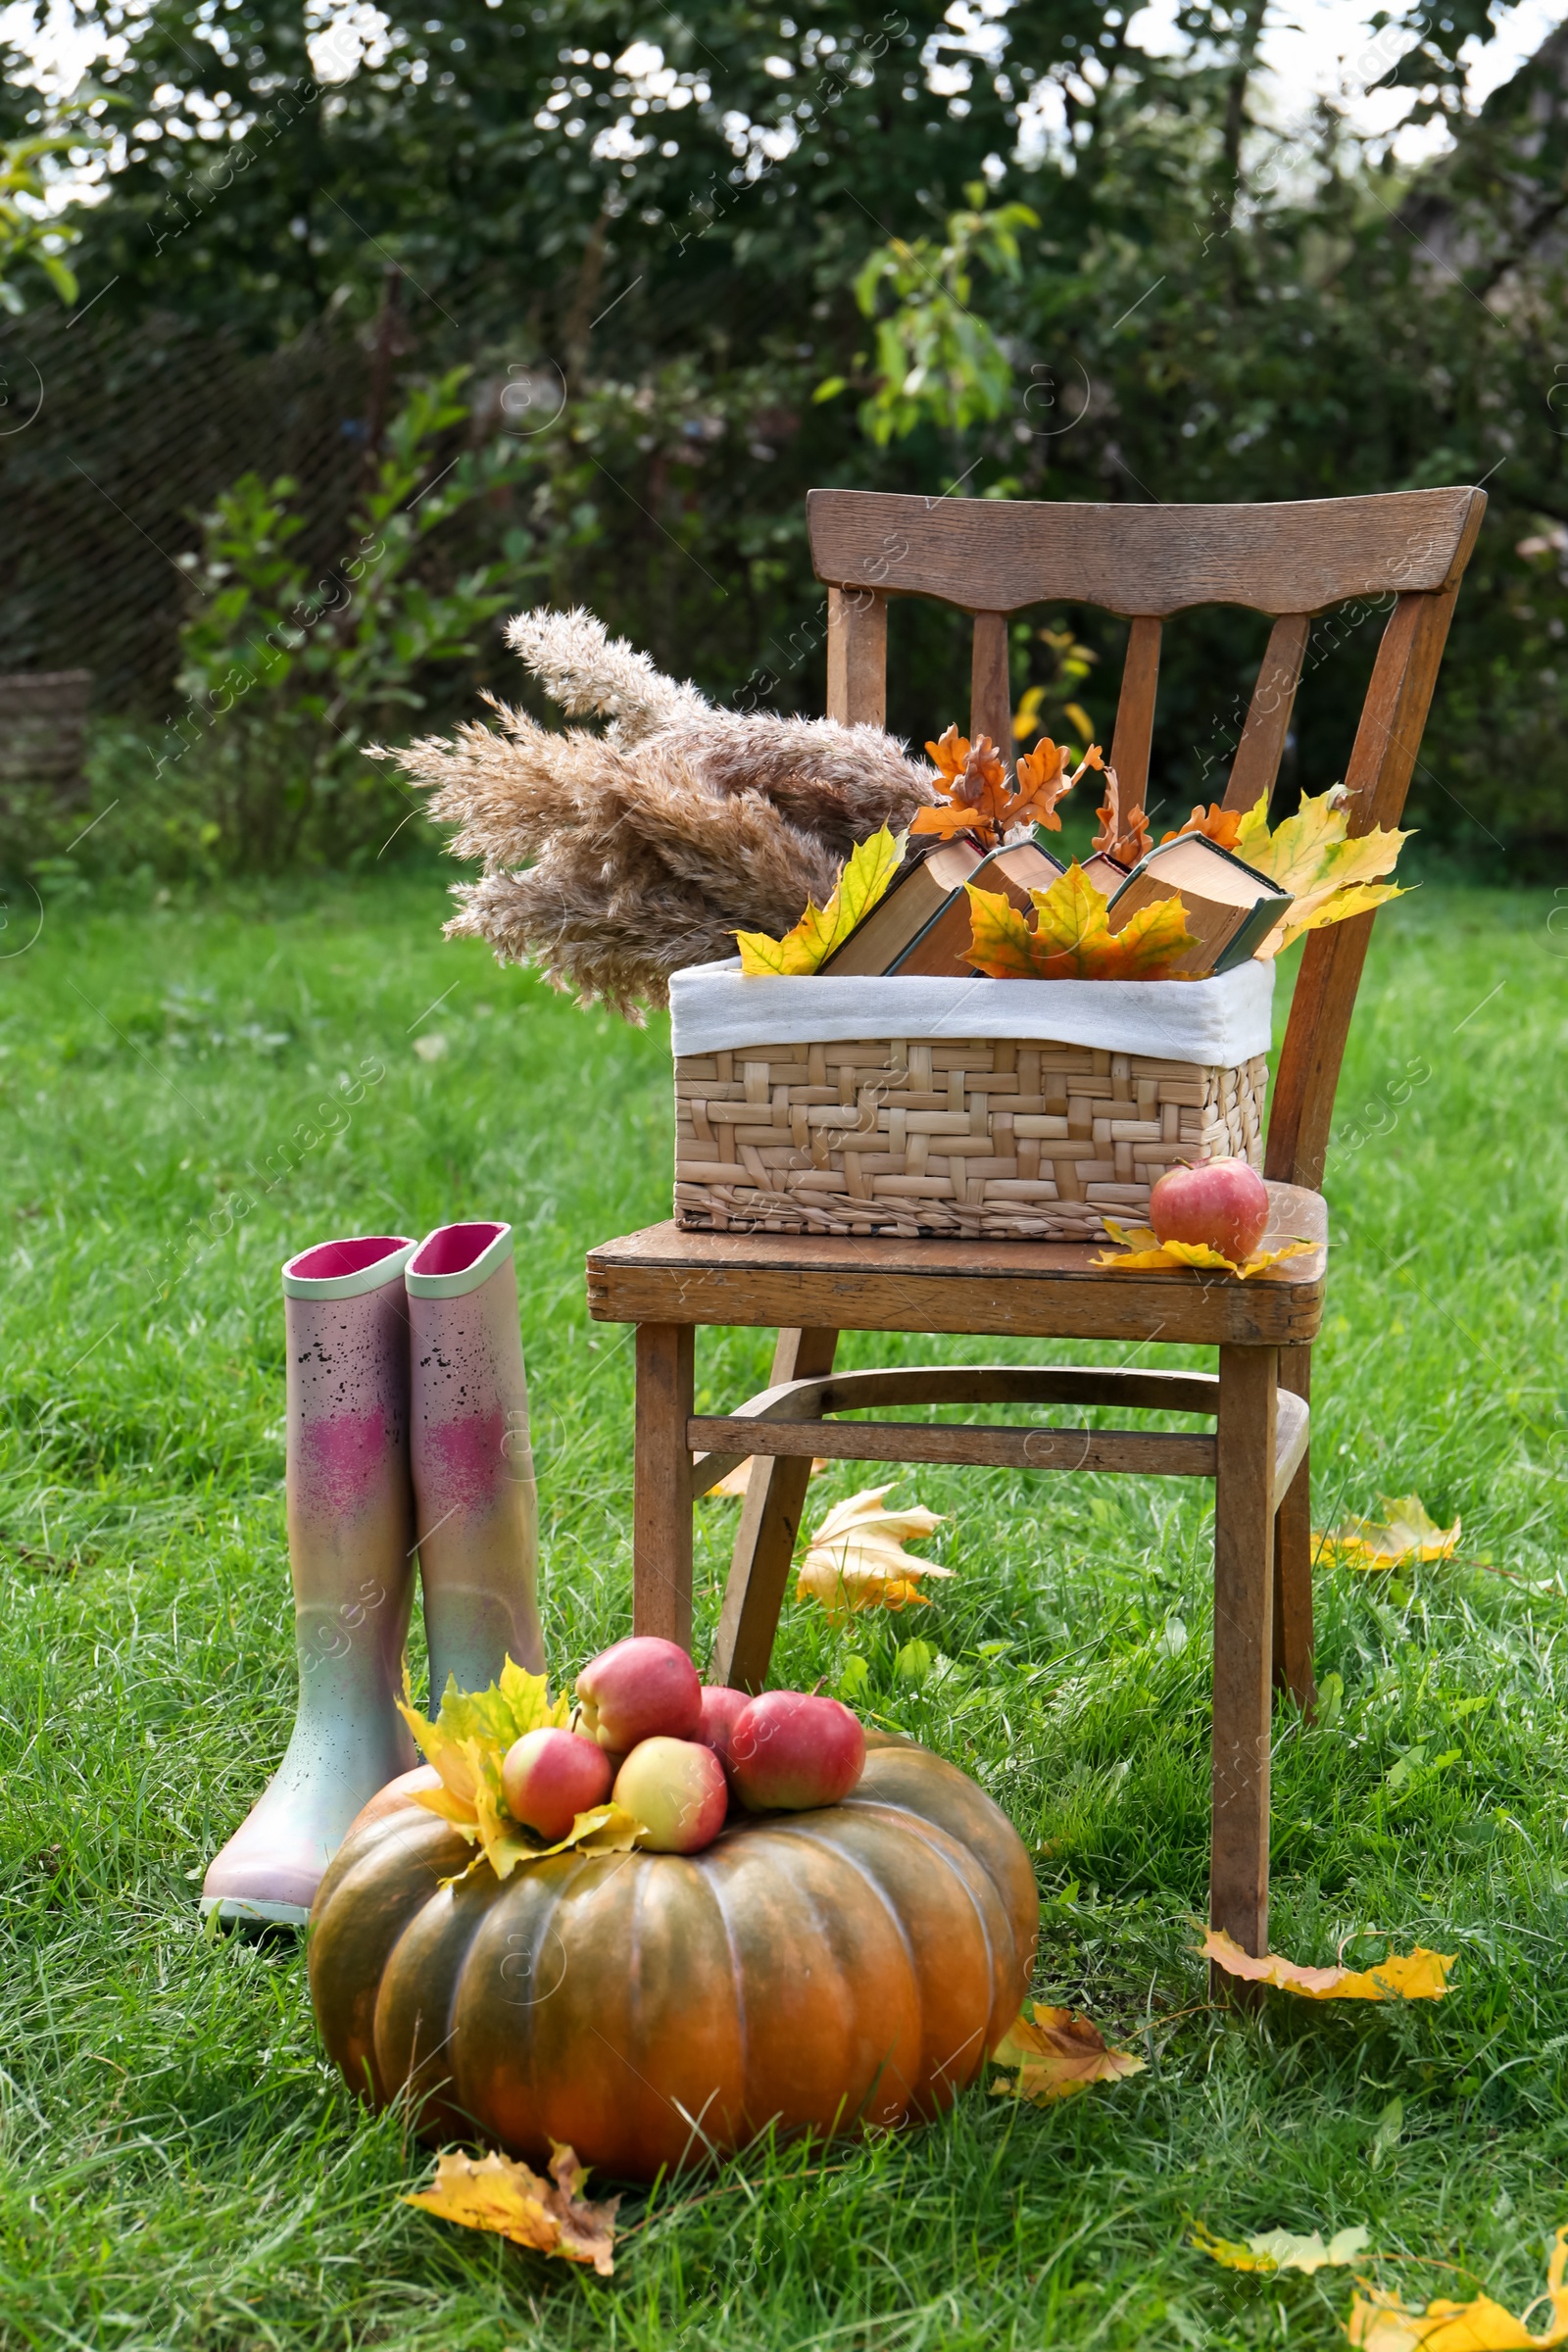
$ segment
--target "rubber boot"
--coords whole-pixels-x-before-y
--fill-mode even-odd
[[[543,1641],[537,1607],[537,1506],[511,1225],[486,1221],[442,1227],[426,1238],[408,1265],[405,1277],[412,1336],[412,1457],[432,1714],[452,1677],[461,1690],[485,1690],[497,1679],[508,1656],[533,1673],[544,1671]]]
[[[282,1269],[286,1339],[286,1497],[300,1689],[297,1717],[283,1762],[255,1807],[207,1871],[201,1907],[234,1923],[304,1925],[320,1877],[359,1809],[387,1782],[418,1761],[396,1707],[412,1605],[415,1529],[409,1455],[409,1336],[403,1272],[416,1245],[402,1237],[358,1237],[322,1244],[289,1260]]]

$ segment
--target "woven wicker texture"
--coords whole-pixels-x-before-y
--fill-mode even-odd
[[[761,1046],[676,1060],[676,1220],[688,1228],[1064,1240],[1097,1239],[1106,1213],[1119,1221],[1144,1215],[1152,1182],[1177,1161],[1240,1155],[1259,1166],[1267,1063],[1261,1056],[1236,1069],[1150,1059],[1046,1041],[868,1042]]]

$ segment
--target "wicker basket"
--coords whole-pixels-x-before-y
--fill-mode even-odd
[[[1235,1067],[1212,1067],[1044,1040],[870,1041],[752,1046],[676,1059],[676,1221],[694,1229],[1066,1240],[1097,1239],[1106,1213],[1121,1222],[1145,1215],[1152,1182],[1177,1161],[1240,1155],[1259,1166],[1267,1063],[1261,1055]]]

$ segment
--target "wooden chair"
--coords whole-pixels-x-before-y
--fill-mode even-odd
[[[590,1313],[636,1326],[634,1623],[690,1647],[694,1499],[748,1455],[753,1461],[710,1678],[752,1690],[763,1685],[814,1454],[836,1459],[955,1463],[1210,1477],[1216,1481],[1210,1920],[1254,1955],[1267,1949],[1271,1679],[1313,1705],[1308,1449],[1309,1352],[1323,1313],[1325,1247],[1248,1283],[1191,1273],[1117,1275],[1095,1270],[1096,1246],[685,1233],[669,1222],[597,1248],[587,1258]],[[1032,605],[1095,604],[1132,622],[1111,751],[1128,805],[1147,783],[1162,619],[1201,603],[1233,603],[1276,616],[1224,795],[1227,808],[1249,807],[1275,782],[1314,613],[1353,599],[1392,601],[1347,773],[1353,833],[1398,822],[1460,581],[1486,504],[1480,489],[1446,489],[1320,502],[1228,508],[1026,504],[815,491],[808,501],[813,561],[829,591],[828,713],[844,722],[884,723],[887,598],[935,597],[974,614],[970,733],[1011,743],[1007,618]],[[1312,933],[1305,945],[1272,1094],[1265,1148],[1276,1232],[1327,1240],[1320,1185],[1339,1072],[1373,917]],[[843,1329],[1108,1341],[1218,1346],[1218,1373],[1000,1366],[832,1372]],[[880,1406],[1002,1402],[1104,1405],[1214,1417],[1214,1434],[835,1421],[829,1416]],[[771,1387],[726,1416],[693,1414],[695,1333],[698,1324],[777,1328]]]

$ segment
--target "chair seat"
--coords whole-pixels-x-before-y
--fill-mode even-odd
[[[668,1221],[595,1248],[587,1256],[588,1304],[593,1318],[620,1323],[820,1328],[1033,1338],[1158,1340],[1158,1344],[1294,1346],[1310,1343],[1322,1323],[1328,1220],[1321,1195],[1301,1187],[1271,1183],[1271,1217],[1264,1248],[1298,1238],[1315,1243],[1313,1250],[1249,1281],[1191,1269],[1118,1274],[1096,1265],[1103,1245],[691,1232]]]

